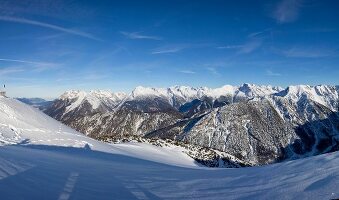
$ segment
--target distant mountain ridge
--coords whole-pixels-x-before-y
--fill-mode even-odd
[[[48,107],[54,102],[52,101],[47,100],[40,98],[15,98],[18,100],[22,102],[32,106],[41,110],[45,110]]]
[[[192,101],[196,99],[209,98],[213,100],[223,97],[232,96],[231,102],[242,98],[253,98],[262,97],[282,91],[282,88],[269,86],[258,86],[251,84],[244,84],[240,86],[236,86],[226,85],[222,87],[213,89],[205,87],[201,87],[175,86],[167,88],[155,88],[138,86],[129,94],[121,92],[113,92],[100,90],[87,92],[76,90],[67,91],[60,96],[59,100],[67,101],[71,102],[67,111],[70,111],[77,107],[82,103],[89,103],[94,110],[99,108],[101,104],[113,108],[120,104],[131,101],[153,100],[163,100],[167,104],[177,109],[184,104]]]
[[[104,91],[92,91],[88,93],[83,91],[67,91],[51,105],[45,112],[56,119],[94,138],[105,136],[114,137],[121,137],[125,135],[135,135],[153,138],[172,139],[219,150],[234,156],[238,159],[255,164],[264,164],[286,159],[318,154],[335,150],[339,144],[339,118],[338,114],[339,100],[338,95],[339,87],[326,85],[311,86],[305,85],[290,86],[284,89],[279,87],[265,86],[259,86],[252,84],[244,84],[240,86],[227,85],[214,89],[203,87],[176,86],[167,88],[157,88],[137,87],[129,94]]]

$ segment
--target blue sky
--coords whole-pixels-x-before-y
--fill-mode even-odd
[[[138,85],[157,87],[165,87],[176,85],[219,87],[226,84],[239,85],[243,83],[265,84],[284,86],[296,84],[339,84],[339,1],[291,0],[267,1],[187,1],[183,0],[159,1],[99,1],[25,0],[0,0],[0,83],[6,83],[9,96],[40,97],[49,98],[56,97],[66,90],[73,89],[109,89],[113,91],[130,91]]]

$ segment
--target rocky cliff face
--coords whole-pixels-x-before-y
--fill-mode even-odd
[[[94,138],[101,136],[122,137],[126,135],[136,135],[149,138],[171,139],[218,150],[234,156],[240,160],[257,165],[270,163],[285,159],[314,155],[338,149],[339,138],[338,93],[338,86],[290,86],[285,89],[268,86],[259,86],[247,84],[240,86],[225,86],[217,89],[185,87],[179,86],[168,88],[151,88],[137,87],[131,94],[115,93],[93,91],[89,93],[78,91],[67,92],[58,99],[45,111],[49,115]]]

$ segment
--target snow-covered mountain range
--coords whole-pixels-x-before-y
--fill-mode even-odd
[[[236,86],[226,85],[222,87],[213,89],[205,87],[201,87],[197,88],[184,86],[177,86],[166,88],[153,88],[138,86],[129,94],[121,92],[113,92],[100,90],[87,92],[74,90],[68,91],[61,95],[58,100],[68,102],[67,108],[64,113],[70,112],[76,108],[84,106],[83,104],[88,104],[94,110],[102,108],[109,108],[106,110],[111,110],[116,107],[130,101],[142,101],[146,100],[151,101],[161,101],[177,109],[181,106],[194,100],[208,98],[215,101],[219,100],[224,97],[231,97],[228,103],[240,101],[243,99],[249,99],[262,98],[272,96],[280,96],[285,97],[292,101],[297,101],[302,98],[306,98],[331,108],[331,110],[336,110],[338,95],[338,86],[319,85],[314,87],[306,85],[290,86],[285,89],[280,87],[264,86],[259,86],[252,84],[244,84],[240,86]],[[161,108],[160,104],[158,109]]]
[[[205,87],[201,87],[197,88],[184,86],[177,86],[166,88],[154,88],[138,86],[128,95],[122,92],[113,92],[100,90],[87,92],[83,91],[74,91],[76,90],[67,91],[60,96],[58,100],[68,102],[67,108],[64,113],[70,112],[76,108],[84,106],[83,104],[88,104],[94,110],[104,107],[112,109],[113,108],[118,107],[131,101],[143,101],[147,100],[149,105],[150,101],[155,101],[157,102],[162,101],[163,103],[169,105],[162,105],[163,106],[170,106],[177,109],[183,105],[197,99],[209,98],[213,100],[217,100],[223,97],[232,97],[232,103],[243,98],[259,98],[280,92],[282,89],[278,87],[266,86],[258,86],[251,84],[244,84],[237,87],[236,86],[226,85],[220,88],[213,89]],[[161,105],[159,105],[157,109],[162,109]]]
[[[239,86],[232,86],[228,85],[214,89],[203,87],[198,88],[182,86],[176,86],[168,88],[155,88],[137,87],[129,94],[100,91],[92,91],[88,93],[81,91],[72,91],[66,92],[47,109],[46,113],[56,119],[94,138],[105,136],[117,137],[135,135],[152,138],[172,139],[219,150],[234,156],[238,159],[255,164],[265,164],[282,160],[320,154],[338,149],[339,145],[339,120],[338,111],[339,99],[338,95],[339,87],[324,85],[315,86],[299,85],[285,88],[247,84]]]
[[[339,199],[338,187],[339,165],[339,153],[335,152],[313,157],[266,166],[234,169],[208,169],[200,166],[191,158],[184,153],[182,148],[167,144],[161,147],[143,143],[106,144],[88,137],[64,125],[41,112],[37,109],[24,104],[14,99],[0,97],[0,189],[1,199],[131,199],[236,199]]]

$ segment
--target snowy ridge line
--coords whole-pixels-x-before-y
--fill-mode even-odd
[[[66,113],[75,109],[86,101],[87,102],[91,105],[93,109],[95,109],[99,108],[101,104],[105,104],[103,105],[109,107],[114,107],[128,96],[125,93],[121,92],[113,93],[109,91],[99,90],[91,91],[87,93],[88,92],[77,90],[70,90],[62,94],[59,98],[61,100],[67,101],[71,101],[71,103],[66,109]]]
[[[273,96],[278,96],[293,100],[298,100],[304,98],[308,98],[333,110],[338,110],[334,105],[333,107],[333,102],[338,101],[338,86],[322,85],[313,86],[307,85],[301,85],[289,86],[285,89],[268,85],[257,85],[244,83],[244,84],[239,86],[225,85],[219,88],[196,87],[182,86],[174,86],[167,88],[158,88],[137,86],[130,94],[128,94],[121,92],[115,92],[100,90],[93,90],[89,92],[74,90],[66,91],[57,99],[71,102],[66,109],[66,113],[75,109],[80,106],[85,102],[88,102],[94,110],[99,108],[101,104],[112,109],[121,107],[122,104],[127,101],[149,98],[164,98],[170,105],[175,106],[174,99],[179,99],[179,103],[183,104],[191,101],[195,99],[200,99],[204,97],[208,97],[213,99],[217,99],[223,96],[230,96],[234,98],[247,98],[251,99],[268,97]]]

